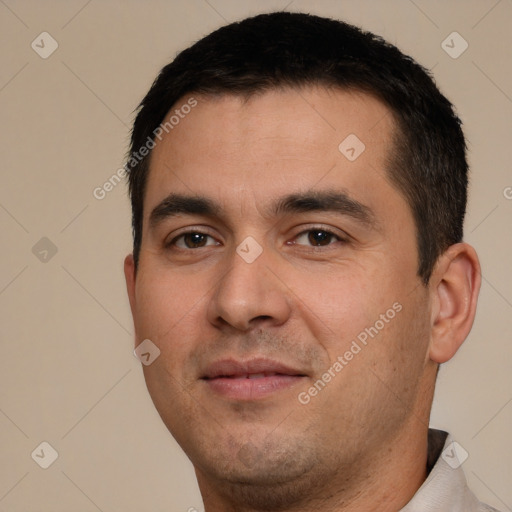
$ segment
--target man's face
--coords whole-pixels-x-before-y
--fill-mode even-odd
[[[360,474],[379,458],[401,432],[422,427],[429,395],[426,374],[430,316],[428,291],[417,276],[418,260],[414,222],[409,206],[385,176],[392,152],[393,119],[388,109],[368,95],[314,88],[266,92],[246,100],[236,97],[198,98],[198,105],[158,143],[152,155],[144,204],[143,237],[137,274],[129,289],[138,343],[149,338],[162,353],[144,372],[149,391],[165,424],[194,463],[199,479],[264,484],[298,481],[319,482],[329,475]],[[127,264],[128,277],[134,268]]]

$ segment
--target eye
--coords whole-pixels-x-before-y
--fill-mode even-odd
[[[300,245],[310,245],[314,247],[320,247],[330,245],[334,242],[342,242],[346,240],[328,230],[320,228],[314,228],[302,232],[296,237],[293,243]]]
[[[211,236],[207,234],[199,232],[193,231],[183,233],[170,241],[167,245],[167,247],[175,246],[181,249],[195,249],[213,245],[219,245],[219,243]]]

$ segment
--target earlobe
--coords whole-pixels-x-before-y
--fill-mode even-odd
[[[124,264],[124,271],[126,284],[132,315],[135,319],[136,302],[135,295],[135,264],[133,254],[130,254],[125,257]]]
[[[474,248],[465,243],[459,243],[451,246],[439,259],[433,274],[431,282],[433,296],[432,301],[432,323],[429,353],[430,359],[437,363],[443,363],[451,359],[467,337],[473,324],[481,281],[481,274],[479,261]]]

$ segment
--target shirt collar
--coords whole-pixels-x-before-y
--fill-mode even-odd
[[[427,478],[411,500],[400,512],[476,512],[480,510],[478,501],[468,488],[461,465],[464,462],[460,445],[456,444],[448,433],[440,430],[429,429],[427,468],[428,474]]]

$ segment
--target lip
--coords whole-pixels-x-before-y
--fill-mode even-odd
[[[245,361],[239,361],[232,359],[219,360],[210,365],[201,378],[212,392],[230,399],[248,401],[264,398],[279,391],[289,389],[303,380],[306,376],[301,370],[295,369],[280,362],[264,358],[255,358]]]

